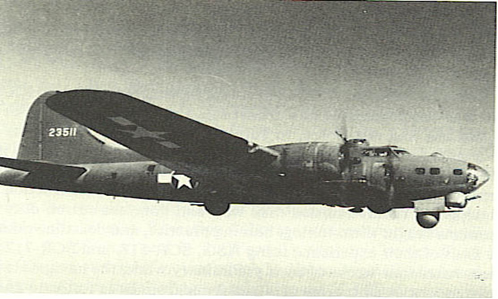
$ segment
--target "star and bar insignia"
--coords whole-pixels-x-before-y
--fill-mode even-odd
[[[192,179],[189,177],[183,174],[175,174],[175,170],[170,173],[162,173],[158,174],[157,179],[158,183],[161,184],[170,184],[177,189],[181,189],[184,186],[189,189],[193,189],[192,183]]]
[[[134,126],[136,129],[118,129],[119,131],[131,134],[130,137],[135,139],[140,138],[148,138],[156,140],[160,144],[168,148],[173,149],[177,149],[182,147],[168,140],[163,136],[171,133],[167,132],[157,131],[150,131],[145,128],[140,126],[129,120],[120,116],[115,117],[107,117],[112,121],[122,126]]]

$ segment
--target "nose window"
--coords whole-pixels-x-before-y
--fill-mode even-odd
[[[477,184],[478,179],[477,172],[477,166],[471,163],[468,164],[467,179],[467,183],[468,183],[473,186],[476,186]]]
[[[454,169],[453,172],[454,175],[462,175],[463,174],[463,170],[461,169]]]
[[[430,168],[430,174],[433,175],[439,175],[440,173],[440,169],[438,168]]]

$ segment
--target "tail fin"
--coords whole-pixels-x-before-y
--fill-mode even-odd
[[[146,158],[128,149],[111,146],[105,139],[99,138],[97,134],[85,127],[53,111],[46,106],[46,100],[53,95],[57,93],[52,91],[43,94],[35,100],[30,109],[27,116],[20,146],[18,153],[18,159],[29,160],[37,160],[48,161],[60,164],[79,164],[144,161]]]

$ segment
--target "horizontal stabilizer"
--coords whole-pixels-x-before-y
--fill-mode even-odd
[[[0,167],[5,167],[9,168],[38,174],[43,173],[48,175],[52,175],[63,176],[69,178],[76,178],[82,175],[86,170],[85,168],[81,167],[64,165],[48,163],[44,162],[34,161],[15,159],[0,157]]]

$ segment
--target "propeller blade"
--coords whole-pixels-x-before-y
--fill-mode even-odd
[[[343,114],[341,117],[341,124],[340,131],[342,134],[344,140],[348,140],[348,126],[346,117]]]
[[[342,134],[338,131],[335,131],[335,132],[344,142],[345,143],[347,142],[347,138]]]

